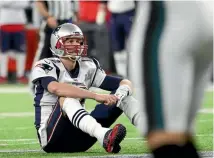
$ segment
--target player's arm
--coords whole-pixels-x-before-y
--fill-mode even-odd
[[[118,98],[117,106],[119,106],[124,97],[132,95],[133,89],[132,82],[127,79],[123,79],[112,76],[106,76],[99,88],[106,90],[113,91],[115,91],[114,95]]]
[[[96,17],[96,22],[98,25],[102,25],[105,21],[106,19],[107,5],[106,6],[107,2],[108,1],[105,1],[101,0],[98,6],[98,9]]]
[[[48,10],[46,6],[44,1],[37,1],[36,0],[35,5],[39,13],[46,19],[49,17],[53,16],[48,13]]]
[[[45,89],[51,93],[52,93],[60,97],[62,96],[66,97],[79,98],[88,98],[95,99],[96,95],[95,93],[82,89],[79,88],[69,84],[63,83],[59,83],[58,80],[60,73],[60,69],[53,63],[49,60],[47,58],[36,63],[32,71],[31,77],[32,83],[36,85],[40,85]]]
[[[72,9],[74,14],[72,18],[72,23],[78,22],[79,20],[78,14],[79,8],[79,2],[75,0],[71,0]]]
[[[58,24],[56,18],[54,16],[50,15],[46,6],[46,3],[48,2],[42,1],[36,1],[35,3],[36,7],[39,12],[43,17],[45,20],[46,18],[47,23],[49,27],[53,28],[57,27]]]
[[[78,98],[84,98],[93,99],[101,103],[103,103],[107,105],[112,105],[116,103],[118,99],[116,96],[111,95],[99,94],[85,90],[75,86],[73,86],[69,84],[63,83],[59,83],[55,78],[50,76],[45,76],[47,77],[42,77],[37,79],[34,83],[39,82],[43,88],[50,92],[51,93],[56,95],[60,97]]]
[[[69,84],[64,83],[60,83],[56,81],[51,81],[47,86],[47,90],[51,93],[52,93],[58,96],[64,96],[74,98],[84,98],[95,99],[96,97],[96,93],[91,92],[87,90],[79,88],[80,87],[73,86]],[[46,84],[47,83],[43,84],[46,85]]]

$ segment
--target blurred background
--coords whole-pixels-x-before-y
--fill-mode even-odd
[[[0,1],[0,35],[1,39],[0,48],[0,84],[11,83],[16,83],[27,84],[31,69],[34,62],[45,57],[51,57],[45,52],[50,52],[49,47],[50,47],[48,42],[52,31],[56,26],[65,22],[70,22],[78,25],[82,30],[86,38],[89,47],[88,51],[88,55],[98,59],[103,69],[109,74],[128,77],[127,71],[128,69],[127,61],[126,61],[129,54],[125,49],[126,42],[132,22],[134,17],[136,1],[132,0],[128,1],[108,1],[108,2],[99,0],[95,1],[83,1],[77,0],[73,1],[40,1],[39,6],[36,1]],[[24,35],[8,35],[7,32],[14,32],[14,30],[19,30],[20,24],[22,25],[21,30]],[[54,17],[54,19],[45,16],[44,10],[46,10],[48,14]],[[17,52],[17,48],[19,51],[21,46],[26,48],[20,51],[22,52]],[[24,16],[15,16],[19,14],[23,11]],[[212,83],[213,80],[213,76],[211,72],[210,79]],[[45,35],[45,40],[41,38]],[[62,14],[66,14],[63,18]],[[67,6],[69,2],[70,7]],[[42,25],[46,22],[45,26]]]

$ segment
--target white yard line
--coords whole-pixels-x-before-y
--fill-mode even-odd
[[[13,144],[1,144],[0,142],[0,146],[13,146],[26,145],[34,144],[38,144],[37,140],[36,142],[27,142],[21,143],[15,144],[17,143]]]
[[[3,113],[0,113],[0,117],[25,117],[34,116],[34,112],[7,112]]]
[[[209,85],[206,89],[207,92],[213,92],[214,90],[214,85]]]
[[[118,154],[114,155],[116,154],[113,155],[109,154],[111,155],[95,156],[89,156],[91,155],[85,156],[63,156],[62,158],[87,158],[91,157],[96,158],[150,158],[154,157],[150,154]],[[214,151],[201,151],[203,152],[199,152],[200,156],[206,158],[204,157],[209,158],[213,158],[213,155]]]
[[[35,127],[33,126],[26,126],[24,127],[20,127],[6,128],[0,128],[0,131],[13,130],[24,130],[31,129],[35,129]],[[199,120],[196,122],[203,123],[209,123],[214,121],[211,119],[205,119],[203,120]]]
[[[38,139],[34,138],[24,138],[22,139],[0,139],[0,142],[26,142],[26,144],[29,140],[29,143],[36,142],[38,143]],[[126,140],[143,140],[141,141],[145,142],[145,139],[140,137],[130,137],[123,139]],[[200,137],[213,137],[213,134],[197,134],[193,136]]]
[[[9,87],[7,88],[0,88],[0,93],[6,93],[4,94],[11,93],[30,93],[30,89],[27,87]]]
[[[213,122],[213,119],[206,119],[202,120],[198,120],[196,121],[201,123],[202,122]]]
[[[4,113],[0,113],[0,118],[3,117],[25,117],[34,116],[34,112],[2,112]],[[214,112],[213,108],[202,108],[204,109],[200,109],[199,112],[200,113],[202,113],[213,114]],[[91,110],[86,110],[89,111]]]
[[[213,108],[203,108],[199,110],[199,113],[214,114],[214,112]]]
[[[61,156],[59,157],[66,158],[91,158],[89,157],[98,158],[150,158],[153,156],[150,154],[142,154],[144,153],[138,154],[109,154],[103,153],[103,155],[94,156],[90,155],[86,156],[81,155],[79,156]],[[0,153],[45,153],[44,151],[40,150],[32,150],[20,149],[18,149],[13,150],[0,150]],[[201,152],[200,153],[201,157],[212,158],[213,158],[213,155],[214,151],[203,151]],[[56,156],[50,156],[53,158],[58,158],[59,156],[58,154],[58,157],[56,153]],[[89,151],[88,153],[90,153]]]
[[[0,128],[0,131],[13,130],[24,130],[36,128],[33,126],[29,126],[27,127],[21,127],[7,128]]]
[[[30,139],[26,138],[22,138],[24,139],[0,139],[0,142],[21,142],[30,141],[34,141],[39,140],[34,138],[28,138]]]
[[[33,152],[44,152],[41,150],[36,150],[22,149],[14,149],[10,150],[0,150],[0,153],[18,153],[16,152],[21,153],[25,153],[28,152],[26,153]]]

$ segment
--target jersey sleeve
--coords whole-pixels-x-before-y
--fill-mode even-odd
[[[101,85],[104,80],[106,76],[106,73],[105,72],[101,67],[99,63],[96,59],[93,58],[93,62],[95,63],[96,67],[95,75],[94,76],[92,82],[92,87],[99,87]]]
[[[33,68],[31,76],[31,82],[33,83],[39,79],[47,77],[50,77],[55,79],[58,80],[59,75],[59,71],[57,67],[49,60],[47,59],[43,59],[45,60],[38,61]]]

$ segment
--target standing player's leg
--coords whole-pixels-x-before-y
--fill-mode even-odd
[[[111,15],[110,26],[110,30],[111,42],[113,53],[116,69],[118,75],[122,75],[124,78],[127,74],[126,73],[126,65],[127,55],[125,51],[124,52],[125,38],[125,34],[122,25],[121,21],[122,23],[121,15],[119,14],[113,14]]]
[[[210,76],[210,72],[212,68],[213,60],[213,43],[212,34],[209,32],[212,32],[212,30],[208,31],[208,29],[206,29],[209,34],[210,38],[209,40],[203,40],[203,33],[201,36],[201,42],[199,43],[198,44],[199,47],[197,49],[194,53],[193,59],[194,61],[194,75],[193,80],[192,97],[191,99],[189,112],[188,117],[189,115],[188,123],[189,131],[190,133],[194,133],[195,123],[195,117],[197,113],[197,112],[202,104],[202,103],[204,96],[205,89],[209,84]]]
[[[25,30],[21,30],[23,31],[14,32],[13,35],[13,47],[16,54],[17,70],[17,81],[20,83],[26,84],[28,83],[28,79],[25,76],[25,68],[26,52],[26,34]]]
[[[126,60],[126,76],[129,77],[129,73],[128,75],[129,70],[129,66],[128,62],[129,56],[130,55],[126,48],[125,47],[127,40],[129,36],[132,25],[133,19],[134,21],[135,9],[134,9],[132,10],[131,10],[123,14],[122,17],[123,27],[125,35],[124,38],[124,42],[123,46],[125,54],[127,55]]]
[[[1,28],[0,33],[0,40],[1,44],[0,45],[1,49],[0,56],[0,83],[2,84],[7,83],[8,79],[7,81],[8,73],[8,56],[9,58],[8,54],[10,50],[11,36],[11,34],[10,33],[3,30],[3,28]]]

